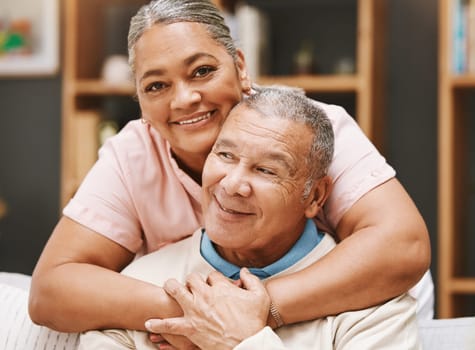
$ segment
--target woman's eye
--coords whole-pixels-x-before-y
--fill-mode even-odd
[[[148,92],[156,92],[162,90],[165,86],[165,84],[163,83],[158,82],[154,82],[146,86],[145,91]]]
[[[199,67],[199,68],[195,70],[195,72],[194,76],[197,77],[204,77],[211,73],[212,72],[216,70],[212,67],[208,66],[202,66],[204,67]]]

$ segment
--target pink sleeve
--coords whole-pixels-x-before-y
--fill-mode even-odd
[[[335,151],[333,160],[329,170],[329,174],[335,183],[331,194],[324,207],[323,217],[318,216],[319,227],[334,232],[340,220],[347,210],[359,199],[374,188],[395,176],[395,171],[364,134],[353,118],[342,108],[338,106],[318,103],[326,112],[333,125],[335,137]]]
[[[98,160],[89,172],[72,199],[63,210],[64,215],[96,232],[101,234],[120,244],[135,253],[142,245],[141,229],[127,183],[128,173],[127,163],[120,161],[120,155],[124,150],[117,150],[115,143],[108,141],[100,150]]]

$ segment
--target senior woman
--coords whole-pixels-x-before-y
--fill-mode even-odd
[[[253,90],[242,52],[235,47],[222,17],[216,7],[208,0],[156,0],[141,8],[131,22],[128,41],[130,62],[134,75],[142,119],[132,121],[102,147],[99,158],[68,205],[47,244],[33,273],[29,309],[32,320],[57,330],[71,332],[107,328],[144,329],[146,319],[174,316],[181,312],[177,304],[159,287],[118,274],[138,254],[148,253],[188,236],[203,224],[200,199],[203,165],[231,108]],[[426,226],[413,202],[395,177],[395,172],[367,139],[350,116],[340,107],[316,102],[329,116],[335,132],[335,155],[328,173],[336,181],[331,196],[315,220],[319,228],[332,234],[341,242],[323,259],[297,273],[270,281],[266,287],[284,322],[288,324],[374,305],[400,294],[416,284],[430,265],[430,248]]]

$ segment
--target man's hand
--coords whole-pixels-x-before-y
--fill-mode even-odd
[[[270,298],[263,284],[244,267],[241,271],[242,289],[218,272],[211,273],[206,281],[199,275],[193,274],[188,277],[185,287],[173,279],[165,283],[164,288],[168,294],[176,300],[182,308],[184,313],[183,317],[165,319],[161,320],[153,319],[146,322],[146,326],[149,331],[154,333],[183,335],[189,339],[201,349],[213,349],[217,350],[232,349],[243,340],[253,335],[266,326],[267,319],[269,314]]]
[[[160,350],[198,350],[200,349],[187,338],[183,336],[179,336],[175,335],[167,334],[162,335],[153,333],[154,334],[149,334],[149,340]]]

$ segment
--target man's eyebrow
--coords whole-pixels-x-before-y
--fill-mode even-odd
[[[277,152],[270,150],[272,151],[266,152],[266,156],[273,161],[275,161],[283,165],[289,172],[289,173],[293,175],[297,170],[295,166],[294,167],[294,162],[293,158],[289,157],[288,155],[281,152]]]
[[[233,148],[236,147],[236,144],[233,142],[229,140],[225,139],[218,139],[215,143],[214,147],[229,147]]]
[[[199,59],[204,57],[213,59],[213,60],[217,61],[216,57],[210,54],[202,52],[200,52],[193,55],[192,55],[184,60],[184,65],[188,66],[192,64]],[[140,82],[148,77],[156,75],[162,75],[167,71],[163,69],[152,69],[145,72],[140,79]]]
[[[263,155],[269,160],[275,161],[281,164],[288,170],[290,174],[295,174],[297,170],[294,164],[294,159],[286,154],[284,153],[271,150],[267,150]],[[216,148],[222,147],[235,148],[236,144],[230,140],[224,139],[218,139],[215,144]]]

